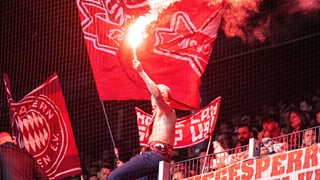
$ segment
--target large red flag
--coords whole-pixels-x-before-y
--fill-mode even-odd
[[[65,177],[82,173],[78,151],[76,146],[68,113],[58,78],[56,74],[52,75],[48,80],[28,94],[23,99],[16,103],[12,98],[9,80],[7,75],[4,73],[4,79],[8,102],[10,118],[10,122],[12,130],[12,135],[15,141],[21,148],[25,148],[34,158],[50,179],[59,179]]]
[[[213,5],[203,0],[179,0],[166,7],[157,13],[157,19],[149,24],[146,29],[147,36],[144,40],[137,48],[137,56],[149,76],[158,84],[165,84],[171,88],[174,102],[180,102],[186,106],[180,106],[174,103],[173,106],[180,109],[192,109],[199,108],[200,100],[199,88],[200,84],[200,78],[207,66],[220,23],[224,1]],[[140,16],[149,16],[151,8],[147,0],[128,1],[124,0],[114,1],[84,0],[77,0],[81,23],[95,80],[99,95],[101,100],[146,100],[150,98],[148,91],[141,79],[132,68],[133,50],[129,46],[127,41],[128,27]],[[168,2],[157,1],[159,6]]]
[[[221,97],[218,97],[210,103],[210,104],[191,115],[179,118],[177,120],[175,127],[175,138],[174,147],[175,149],[187,147],[197,144],[204,141],[204,140],[208,139],[212,136],[218,117],[220,106]],[[145,112],[138,108],[136,108],[136,112],[139,136],[140,145],[145,146],[148,144],[148,137],[145,136],[147,128],[151,119],[151,115]]]

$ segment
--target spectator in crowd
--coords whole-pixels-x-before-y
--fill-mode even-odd
[[[320,126],[320,109],[315,112],[315,115],[314,120],[315,118],[314,124],[311,125],[314,126]]]
[[[301,145],[301,133],[298,131],[304,130],[307,126],[307,119],[304,112],[298,109],[292,109],[289,114],[290,119],[289,120],[289,125],[287,129],[287,133],[291,133],[289,139],[289,150],[299,148],[299,145]]]
[[[249,139],[253,137],[253,132],[251,130],[250,126],[246,124],[240,124],[238,127],[237,133],[238,135],[238,143],[236,145],[235,153],[236,153],[248,150],[249,140]]]
[[[301,111],[296,109],[291,109],[289,113],[289,124],[287,128],[287,133],[291,133],[296,131],[303,130],[308,126],[307,120],[304,112]]]
[[[179,171],[176,172],[175,171],[172,177],[172,180],[181,180],[187,177],[185,174],[185,172]]]
[[[312,104],[307,98],[302,98],[304,99],[300,99],[299,104],[299,109],[303,112],[305,113],[308,125],[309,124],[313,124],[314,118],[313,120],[313,115],[314,111],[313,113],[314,110]]]
[[[198,170],[198,166],[194,163],[196,162],[190,162],[188,166],[187,166],[189,173],[190,176],[195,176],[199,173]]]
[[[282,102],[280,102],[279,105],[279,119],[280,125],[279,123],[282,132],[286,132],[287,127],[289,122],[289,117],[290,107],[286,104]]]
[[[302,143],[301,147],[304,148],[302,147],[307,147],[313,145],[317,143],[316,138],[317,140],[316,135],[316,133],[314,128],[310,128],[308,129],[307,129],[303,132]]]
[[[202,149],[200,150],[199,159],[199,170],[201,174],[204,173],[205,173],[209,172],[213,170],[212,168],[213,162],[213,156],[209,154],[213,154],[211,153],[209,151],[207,155],[207,151],[206,149]]]
[[[220,143],[224,150],[228,150],[234,147],[232,140],[232,128],[226,123],[222,123],[220,126],[217,138],[217,141]]]
[[[237,131],[239,124],[243,124],[241,122],[242,115],[239,113],[235,113],[237,114],[232,114],[230,118],[232,123],[230,125],[232,129],[232,142],[233,148],[237,143],[238,142],[237,135]]]
[[[223,133],[219,135],[218,134],[217,140],[221,145],[224,150],[226,151],[232,148],[233,147],[232,142],[232,138],[231,133],[227,134],[229,133]]]
[[[301,99],[299,102],[299,107],[301,111],[306,112],[311,112],[313,108],[312,105],[313,104],[306,99]]]
[[[247,125],[251,127],[252,123],[251,117],[249,115],[245,115],[241,117],[240,121],[240,125],[246,124]]]
[[[259,128],[257,128],[256,125],[258,124],[254,123],[252,122],[254,122],[252,118],[248,115],[244,115],[241,119],[241,121],[240,125],[246,124],[246,126],[247,124],[249,128],[250,126],[250,130],[252,134],[253,139],[254,138],[257,138],[259,132]],[[260,127],[261,126],[259,122],[258,125]]]
[[[262,130],[258,135],[258,139],[261,143],[263,138],[274,138],[285,134],[283,133],[282,133],[279,126],[278,121],[273,115],[266,115],[262,120]]]
[[[90,176],[97,176],[97,174],[99,170],[99,165],[95,164],[90,164],[89,168],[88,166],[87,175]]]
[[[273,153],[275,152],[273,146],[274,143],[278,143],[283,141],[284,140],[276,137],[281,136],[285,134],[281,132],[278,122],[275,116],[271,114],[267,114],[266,116],[262,118],[262,131],[258,134],[258,138],[259,142],[262,142],[263,144],[261,147],[261,155],[265,155],[268,154]]]
[[[0,179],[7,180],[31,180],[36,179],[41,180],[48,179],[48,178],[32,156],[26,151],[20,148],[14,144],[12,138],[10,134],[6,132],[1,132],[0,135]]]
[[[181,163],[176,163],[174,162],[176,161],[172,160],[170,162],[170,173],[172,174],[176,171],[180,170],[181,169],[185,169],[185,164]]]
[[[99,180],[107,180],[109,175],[112,171],[112,169],[113,169],[111,165],[106,163],[104,163],[99,167],[99,171],[97,172],[97,176]]]
[[[170,173],[173,177],[176,172],[177,172],[183,173],[184,177],[187,177],[188,171],[188,169],[185,163],[178,163],[174,164],[174,162],[171,162],[171,164],[170,168],[171,166]],[[178,174],[180,173],[176,173]]]
[[[164,85],[156,85],[150,78],[143,69],[141,63],[137,60],[132,60],[133,67],[140,76],[145,83],[151,95],[152,113],[153,114],[146,132],[146,136],[149,140],[148,144],[149,146],[146,151],[132,158],[127,162],[121,166],[117,168],[110,174],[109,179],[112,180],[118,179],[139,178],[147,176],[151,174],[155,174],[158,170],[159,162],[162,161],[170,162],[172,156],[175,133],[176,114],[174,110],[170,105],[171,95],[170,88]]]

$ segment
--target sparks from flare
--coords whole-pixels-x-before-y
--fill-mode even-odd
[[[141,43],[146,36],[145,28],[146,28],[148,24],[152,22],[153,21],[149,20],[148,16],[140,16],[130,27],[128,35],[128,39],[129,43],[133,49],[134,60],[137,60],[136,50],[137,46]]]
[[[137,60],[136,49],[137,47],[143,40],[147,35],[145,31],[146,27],[152,22],[158,19],[158,14],[160,13],[169,6],[173,3],[178,1],[180,0],[150,0],[148,1],[150,8],[150,10],[148,14],[144,16],[141,16],[130,26],[128,34],[128,40],[133,50],[134,61],[135,60]]]

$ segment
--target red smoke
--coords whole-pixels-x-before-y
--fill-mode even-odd
[[[257,19],[254,23],[250,21],[250,19],[260,13],[259,6],[262,0],[228,0],[226,5],[221,28],[222,28],[224,32],[227,37],[240,37],[244,42],[251,43],[256,40],[264,42],[269,33],[270,19],[268,16],[261,19]]]
[[[265,42],[271,35],[270,32],[270,24],[273,20],[273,16],[281,13],[285,15],[290,15],[298,13],[301,14],[306,15],[314,12],[318,12],[320,8],[320,0],[273,0],[275,1],[269,0],[264,2],[263,0],[226,0],[225,10],[222,21],[221,27],[227,37],[239,37],[246,43],[252,43],[255,41]],[[277,7],[266,13],[261,14],[261,3],[277,3]],[[220,0],[210,0],[211,4]],[[268,8],[263,10],[268,11]]]
[[[288,6],[287,7],[289,11],[287,12],[290,14],[296,13],[307,14],[315,12],[320,10],[320,1],[318,0],[286,0],[286,4],[288,4]]]

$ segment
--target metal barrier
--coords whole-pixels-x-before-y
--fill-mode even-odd
[[[162,165],[160,165],[158,179],[160,180],[175,179],[175,175],[177,178],[176,179],[181,179],[197,175],[206,173],[217,170],[223,167],[234,164],[249,158],[255,158],[281,152],[293,150],[310,146],[315,144],[320,143],[319,139],[320,135],[320,126],[310,128],[303,130],[291,133],[281,136],[273,138],[263,138],[262,143],[252,138],[249,142],[249,145],[235,148],[226,151],[221,147],[219,142],[215,141],[212,144],[214,149],[214,153],[203,156],[185,160],[177,162],[171,164],[162,162]]]

